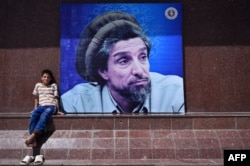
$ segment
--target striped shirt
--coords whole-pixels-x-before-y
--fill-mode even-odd
[[[55,107],[57,102],[55,97],[59,96],[58,95],[58,89],[56,84],[54,83],[50,85],[44,85],[41,83],[36,83],[35,87],[32,94],[39,97],[39,105],[42,106],[55,105]]]

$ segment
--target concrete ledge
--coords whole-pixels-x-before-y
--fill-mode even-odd
[[[109,130],[111,129],[128,130],[149,129],[250,129],[250,113],[211,113],[188,113],[184,115],[166,114],[146,114],[122,115],[100,114],[69,114],[62,116],[53,116],[53,122],[57,130],[72,129],[80,130],[99,129],[105,129]],[[29,114],[20,114],[0,113],[0,130],[9,130],[13,129],[18,130],[27,129],[29,121]]]

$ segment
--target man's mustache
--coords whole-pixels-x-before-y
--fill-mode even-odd
[[[149,79],[149,77],[147,76],[138,76],[136,77],[131,79],[128,83],[128,85],[130,85],[138,82],[143,80],[144,81],[148,81]]]

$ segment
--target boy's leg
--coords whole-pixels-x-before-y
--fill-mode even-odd
[[[55,112],[56,107],[54,106],[40,106],[40,107],[36,112],[32,113],[32,117],[33,123],[31,123],[30,128],[31,135],[26,139],[26,142],[25,142],[28,147],[35,147],[37,144],[36,139],[45,129],[45,128],[49,122],[52,116]],[[39,113],[39,118],[38,120],[36,119],[38,116]],[[35,124],[34,122],[37,120],[37,121]],[[35,127],[33,126],[34,124],[35,126]]]
[[[40,133],[42,133],[45,129],[49,122],[50,122],[52,115],[54,115],[55,111],[56,111],[56,107],[54,106],[44,106],[44,109],[40,116],[39,120],[38,121],[34,130],[35,131],[36,131]]]
[[[40,116],[43,110],[43,107],[39,106],[37,108],[32,111],[30,119],[29,129],[29,133],[32,134],[40,118]]]
[[[37,131],[36,134],[34,131],[35,127],[37,124],[40,117],[41,113],[43,110],[44,109],[40,106],[37,107],[37,108],[32,111],[30,119],[29,130],[30,135],[26,140],[25,142],[26,146],[31,147],[37,146],[36,145],[36,136],[38,135]]]
[[[31,147],[36,147],[37,145],[36,138],[41,134],[35,131],[26,139],[25,144],[26,142],[26,146]]]

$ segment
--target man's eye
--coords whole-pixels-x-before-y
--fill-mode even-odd
[[[118,62],[119,64],[124,65],[128,63],[128,60],[126,59],[120,59]]]
[[[144,55],[140,57],[141,61],[146,61],[148,58],[148,56],[146,55]]]

